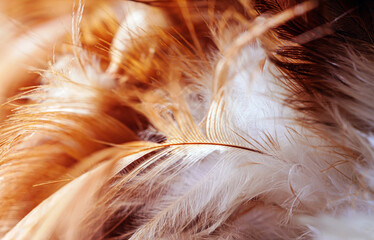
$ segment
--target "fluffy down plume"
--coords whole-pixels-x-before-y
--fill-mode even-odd
[[[0,236],[4,239],[62,239],[66,240],[97,239],[316,239],[322,240],[355,239],[374,239],[374,10],[372,1],[330,0],[326,1],[272,0],[239,0],[225,1],[189,0],[105,0],[14,0],[0,2],[0,10],[0,100],[2,105],[0,113]]]

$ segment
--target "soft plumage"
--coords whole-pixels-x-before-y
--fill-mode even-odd
[[[5,239],[321,239],[374,239],[373,198],[374,154],[373,150],[374,108],[374,85],[373,7],[371,2],[341,0],[300,2],[295,0],[217,1],[178,0],[174,1],[53,1],[39,0],[32,3],[19,0],[2,4],[0,33],[2,38],[0,67],[2,112],[0,156],[0,235]],[[27,13],[30,4],[34,9],[33,14]]]

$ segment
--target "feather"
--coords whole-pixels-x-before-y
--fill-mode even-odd
[[[24,89],[23,93],[16,95],[7,87],[13,110],[2,123],[0,139],[0,234],[5,239],[336,239],[348,236],[370,239],[373,209],[372,192],[373,152],[371,142],[373,124],[372,89],[372,45],[365,34],[357,34],[357,39],[346,39],[343,32],[330,30],[330,26],[340,26],[340,21],[356,13],[360,7],[337,13],[329,11],[325,14],[321,9],[332,5],[309,1],[298,4],[294,1],[223,1],[215,3],[191,0],[187,1],[142,1],[74,2],[71,29],[71,44],[63,44],[60,34],[53,39],[59,47],[47,69],[38,70],[40,85]],[[3,10],[3,14],[17,18],[17,14]],[[43,11],[48,25],[50,15]],[[359,22],[365,32],[370,28]],[[42,7],[46,1],[38,0]]]

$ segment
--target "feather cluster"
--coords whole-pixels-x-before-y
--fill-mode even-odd
[[[201,1],[197,0],[128,1],[118,0],[35,0],[14,0],[0,3],[0,84],[0,99],[2,106],[0,113],[0,236],[4,239],[241,239],[374,239],[374,7],[370,1],[330,0],[326,1],[270,0]]]

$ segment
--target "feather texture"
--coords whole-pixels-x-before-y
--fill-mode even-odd
[[[31,17],[28,33],[51,34],[52,38],[45,47],[53,56],[49,64],[34,46],[22,44],[30,40],[15,32],[3,41],[19,40],[9,50],[0,64],[0,74],[5,78],[0,98],[12,112],[2,111],[0,157],[0,235],[5,239],[325,239],[331,240],[344,238],[371,239],[373,211],[373,147],[371,141],[374,124],[372,104],[373,51],[371,24],[362,23],[368,15],[363,14],[357,23],[363,30],[344,28],[340,25],[340,18],[352,22],[366,3],[347,9],[348,1],[333,1],[340,9],[327,11],[333,3],[286,1],[185,1],[100,1],[74,2],[50,1],[65,6],[58,11],[64,21],[47,13],[47,1],[37,0],[40,14],[27,16],[21,7],[27,4],[19,0],[19,13],[5,7],[1,14],[25,24]],[[35,59],[19,52],[18,45],[26,47],[42,63],[36,73],[40,76],[32,78],[18,66],[7,71],[7,61],[32,65]],[[0,34],[6,33],[11,23],[5,19]],[[38,86],[25,88],[17,95],[14,89],[35,84],[35,78]],[[68,9],[72,9],[71,23],[65,23]],[[55,27],[62,21],[67,32]],[[12,52],[20,55],[14,58]]]

